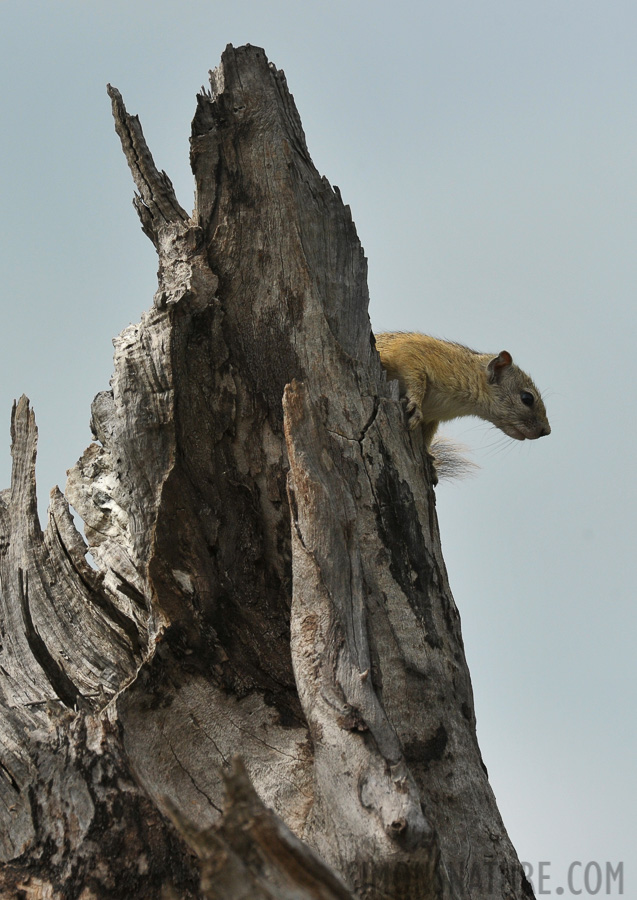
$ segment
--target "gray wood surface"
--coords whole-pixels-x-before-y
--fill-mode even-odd
[[[375,350],[367,310],[366,261],[347,205],[314,167],[286,79],[257,47],[228,48],[197,100],[190,151],[197,192],[192,218],[179,205],[169,178],[155,167],[138,119],[128,114],[118,90],[109,86],[117,131],[136,186],[135,208],[160,260],[153,308],[116,338],[111,387],[95,398],[90,419],[95,439],[69,473],[64,495],[54,489],[44,533],[39,526],[35,493],[36,424],[27,399],[21,397],[12,415],[13,483],[0,496],[0,818],[0,895],[32,897],[401,898],[520,898],[532,895],[500,818],[477,744],[470,678],[440,546],[430,465],[418,436],[408,431],[395,384],[387,384]],[[69,503],[85,523],[86,544],[74,526]]]

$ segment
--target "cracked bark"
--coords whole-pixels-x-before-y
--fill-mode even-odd
[[[117,132],[137,188],[134,205],[159,257],[159,283],[152,308],[117,338],[111,387],[94,398],[91,420],[94,441],[70,472],[64,494],[53,489],[46,528],[40,529],[35,498],[36,425],[26,397],[15,405],[11,424],[13,467],[11,487],[0,495],[0,815],[2,822],[0,886],[3,896],[41,897],[398,898],[520,898],[532,895],[499,816],[477,745],[472,695],[459,624],[442,557],[428,462],[380,368],[367,313],[366,263],[348,208],[312,163],[286,79],[257,47],[228,48],[198,98],[190,145],[197,200],[191,217],[178,202],[168,176],[156,168],[137,117],[128,115],[119,91],[109,86]],[[75,528],[69,503],[85,522],[86,544]]]

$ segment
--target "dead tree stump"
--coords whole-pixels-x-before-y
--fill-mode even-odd
[[[11,487],[0,495],[0,792],[2,896],[29,898],[378,898],[404,900],[523,898],[532,895],[499,816],[476,740],[474,708],[457,613],[442,558],[428,461],[418,438],[408,432],[395,385],[385,383],[367,314],[366,262],[348,207],[311,162],[297,110],[283,76],[257,47],[228,48],[197,101],[190,148],[197,196],[192,217],[179,204],[168,176],[155,167],[137,118],[127,114],[119,91],[109,87],[116,127],[136,185],[135,207],[159,257],[158,288],[152,309],[117,338],[112,383],[92,405],[93,441],[69,474],[65,494],[53,489],[46,528],[40,529],[35,494],[36,425],[26,397],[15,404],[11,426],[13,465]],[[86,544],[74,526],[69,503],[85,522]]]

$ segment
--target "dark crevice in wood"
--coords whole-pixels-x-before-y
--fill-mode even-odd
[[[28,575],[19,567],[17,574],[18,587],[24,626],[24,631],[27,642],[35,660],[45,674],[49,683],[61,701],[70,709],[80,708],[85,704],[80,692],[48,650],[47,646],[38,633],[34,626],[29,605],[28,588]]]

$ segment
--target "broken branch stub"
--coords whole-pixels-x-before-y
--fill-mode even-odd
[[[91,424],[95,440],[69,474],[65,495],[53,493],[46,532],[39,531],[34,492],[35,422],[24,400],[13,417],[14,478],[0,498],[3,645],[0,651],[0,687],[4,693],[0,761],[7,773],[4,854],[15,882],[37,876],[53,892],[71,883],[107,897],[109,878],[132,871],[143,830],[135,817],[124,818],[132,847],[106,863],[98,838],[120,785],[134,784],[138,812],[146,802],[153,811],[149,851],[126,896],[139,897],[159,881],[179,896],[194,896],[197,870],[188,849],[208,840],[208,869],[235,884],[242,877],[265,896],[290,897],[300,882],[312,897],[340,896],[339,872],[354,896],[369,898],[516,898],[526,896],[522,872],[497,811],[477,746],[473,703],[457,613],[447,582],[424,450],[406,428],[395,386],[385,383],[367,313],[366,261],[347,206],[312,164],[295,104],[283,76],[257,47],[227,48],[207,90],[198,95],[190,145],[197,197],[191,218],[180,206],[169,178],[155,166],[137,118],[128,114],[118,90],[109,87],[116,127],[138,191],[134,206],[159,255],[159,281],[153,308],[116,338],[112,385],[93,402]],[[46,861],[36,851],[46,831],[28,795],[52,816],[49,794],[82,818],[81,834],[63,826]],[[266,815],[244,785],[226,800],[222,775],[238,750]],[[67,503],[82,517],[95,568],[88,567]],[[251,840],[235,843],[238,808],[251,810]],[[60,756],[57,748],[70,730],[83,736],[82,751]],[[169,847],[179,863],[172,876],[153,848]],[[87,761],[108,761],[96,789]],[[55,759],[55,788],[41,777]],[[108,718],[108,740],[93,735]]]

